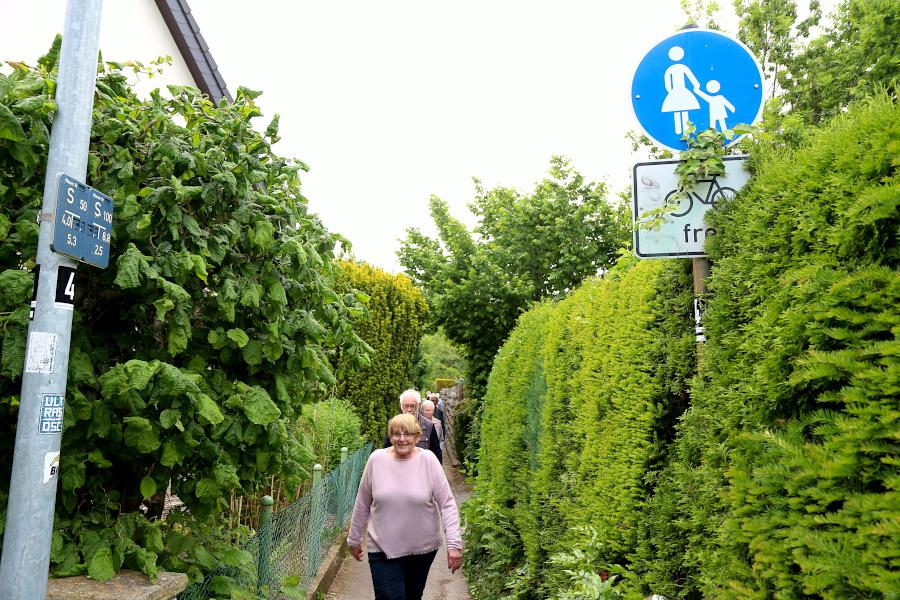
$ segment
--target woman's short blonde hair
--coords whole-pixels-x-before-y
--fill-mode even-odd
[[[392,418],[388,423],[387,432],[389,437],[396,433],[403,433],[410,435],[421,436],[422,430],[417,418],[409,414],[399,414]]]

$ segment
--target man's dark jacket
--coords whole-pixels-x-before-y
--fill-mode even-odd
[[[422,429],[422,433],[416,446],[430,451],[434,453],[440,463],[442,463],[442,452],[440,446],[440,442],[437,435],[434,431],[434,424],[429,420],[420,414],[417,418]],[[389,437],[385,435],[383,448],[387,448],[391,446]]]

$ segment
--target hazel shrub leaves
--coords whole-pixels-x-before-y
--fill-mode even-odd
[[[157,90],[144,100],[133,94],[123,69],[143,66],[103,64],[97,80],[86,183],[115,198],[111,262],[107,271],[84,266],[78,270],[53,554],[51,567],[56,575],[88,574],[104,580],[125,566],[155,576],[158,568],[183,571],[194,581],[223,561],[246,562],[244,555],[226,554],[246,532],[225,530],[222,511],[230,494],[254,494],[276,475],[290,491],[308,476],[311,453],[301,431],[293,426],[302,404],[324,399],[335,385],[332,364],[363,365],[369,353],[348,318],[364,309],[354,294],[337,293],[336,242],[346,243],[307,212],[298,177],[305,164],[275,155],[270,146],[277,137],[277,116],[262,136],[255,128],[257,92],[240,89],[234,103],[216,105],[192,87],[172,86],[167,97]],[[1,477],[8,482],[37,239],[36,215],[40,208],[55,89],[55,50],[34,68],[18,62],[0,80],[0,324],[4,329],[0,367]],[[186,508],[161,521],[163,495],[169,484]]]

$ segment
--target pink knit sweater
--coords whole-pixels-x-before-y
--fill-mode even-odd
[[[392,455],[391,448],[376,450],[369,458],[362,477],[351,520],[351,526],[347,541],[349,546],[360,546],[363,530],[367,526],[369,552],[384,552],[388,558],[427,553],[440,547],[439,514],[443,523],[448,548],[462,549],[457,506],[442,467],[432,452],[419,450],[416,455],[408,459],[397,459]]]

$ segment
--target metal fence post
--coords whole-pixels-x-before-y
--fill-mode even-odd
[[[261,500],[262,507],[260,519],[259,540],[258,571],[258,587],[263,587],[271,584],[271,572],[270,559],[272,551],[272,539],[271,522],[274,500],[270,495],[264,495]]]
[[[315,577],[318,566],[320,550],[320,538],[322,534],[324,505],[323,507],[321,485],[323,466],[317,463],[313,468],[313,479],[312,488],[310,494],[310,511],[309,526],[307,544],[308,553],[307,570],[307,575],[311,578]]]
[[[346,499],[347,485],[346,477],[347,469],[348,448],[345,446],[340,449],[341,462],[338,467],[337,480],[337,489],[336,491],[338,500],[337,503],[338,508],[336,516],[338,530],[343,527],[345,517],[348,511],[348,507]]]
[[[312,489],[315,490],[315,489],[321,481],[322,477],[323,468],[321,464],[316,463],[313,468],[314,472],[313,471],[313,476]]]

